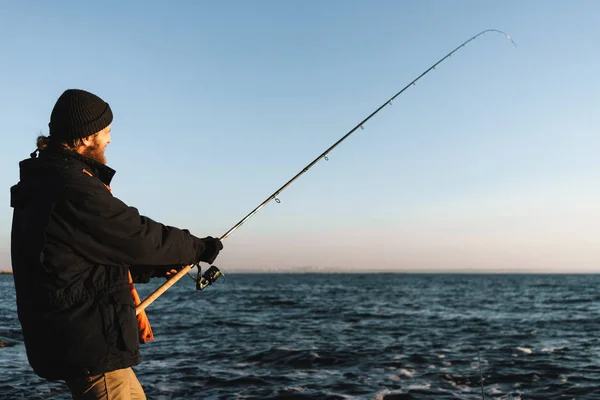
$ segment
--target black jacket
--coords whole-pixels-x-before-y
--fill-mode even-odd
[[[20,182],[11,188],[11,205],[14,209],[11,242],[12,265],[16,291],[18,315],[21,325],[29,362],[36,374],[47,379],[63,379],[74,376],[91,375],[140,364],[138,329],[134,304],[128,281],[128,269],[132,272],[135,282],[147,282],[150,277],[164,274],[165,266],[183,266],[196,262],[204,249],[203,241],[187,231],[161,224],[139,214],[137,209],[127,205],[112,195],[108,187],[115,171],[108,167],[71,151],[55,149],[49,149],[20,162]]]

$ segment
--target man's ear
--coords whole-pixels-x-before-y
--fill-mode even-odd
[[[89,146],[93,144],[93,136],[95,135],[91,135],[81,139],[83,145],[84,144],[85,146]]]

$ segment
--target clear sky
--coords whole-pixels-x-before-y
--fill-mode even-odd
[[[500,34],[487,34],[460,50],[380,113],[280,195],[281,203],[271,202],[225,240],[217,265],[229,272],[253,270],[396,271],[600,272],[600,1],[350,1],[154,1],[48,2],[0,1],[0,115],[2,134],[0,181],[6,193],[0,240],[3,268],[9,268],[10,226],[9,188],[18,180],[18,162],[34,150],[35,136],[48,133],[50,110],[65,88],[84,88],[104,98],[113,108],[112,140],[107,150],[108,164],[117,170],[112,186],[114,194],[146,215],[167,224],[189,229],[198,236],[220,236],[372,111],[454,47],[483,29],[494,28],[509,32],[517,47]]]

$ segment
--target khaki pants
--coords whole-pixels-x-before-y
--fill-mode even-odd
[[[126,368],[98,375],[74,379],[65,381],[71,392],[74,400],[146,400],[145,394],[132,368]]]

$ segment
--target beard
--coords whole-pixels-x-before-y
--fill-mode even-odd
[[[83,150],[82,155],[92,159],[106,166],[107,161],[105,155],[105,147],[101,147],[101,145],[95,140],[94,143]]]

